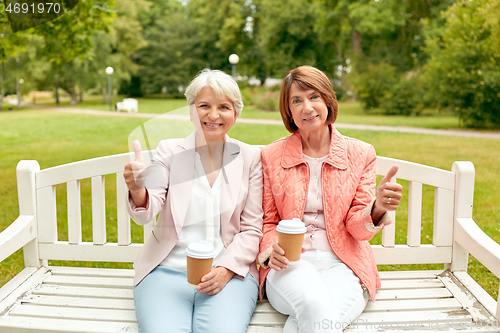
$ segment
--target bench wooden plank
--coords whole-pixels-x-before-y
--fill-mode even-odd
[[[420,246],[421,242],[421,221],[422,199],[422,183],[416,182],[409,182],[409,190],[408,217],[407,240],[407,244],[410,246]]]
[[[365,312],[397,311],[405,311],[436,310],[458,310],[462,308],[462,306],[456,299],[452,298],[438,298],[434,299],[410,299],[388,300],[386,301],[382,300],[378,300],[374,303],[369,301],[364,311]]]
[[[433,233],[433,244],[437,246],[452,246],[453,235],[451,231],[453,228],[453,216],[454,192],[443,188],[435,188],[434,201]]]
[[[381,286],[380,290],[401,289],[419,289],[426,288],[424,289],[431,288],[443,288],[444,286],[440,280],[436,279],[417,279],[413,280],[388,280],[390,281],[385,280],[381,281]]]
[[[82,276],[105,277],[125,277],[134,278],[134,269],[121,269],[99,268],[73,267],[54,266],[50,266],[49,269],[53,275],[59,275]],[[442,271],[438,272],[442,274]]]
[[[386,312],[364,312],[357,318],[358,320],[370,323],[382,322],[388,323],[407,322],[445,322],[453,319],[458,321],[461,320],[465,322],[469,322],[473,319],[466,310],[434,310],[430,311],[408,311]]]
[[[43,228],[39,227],[38,230],[39,243],[53,243],[57,241],[57,222],[56,199],[56,193],[55,186],[50,186],[37,191],[37,217],[39,221],[42,220],[44,221]]]
[[[26,304],[22,306],[17,306],[9,312],[9,316],[33,317],[50,318],[56,319],[60,318],[77,320],[94,321],[130,322],[136,322],[135,310],[127,310],[123,309],[117,310],[109,309],[81,308],[77,308],[66,306],[41,306]]]
[[[411,247],[407,245],[395,245],[391,247],[386,247],[379,245],[372,245],[372,249],[377,263],[379,265],[386,265],[399,264],[403,262],[406,264],[428,264],[437,263],[435,264],[451,263],[452,251],[452,247],[438,247],[428,244],[424,244],[418,247]]]
[[[83,242],[77,245],[72,245],[67,242],[56,242],[52,244],[39,244],[39,253],[41,259],[50,260],[86,261],[122,262],[132,263],[141,250],[142,244],[134,243],[128,246],[121,246],[116,243],[108,243],[100,246],[96,246],[88,242]]]
[[[44,283],[49,284],[63,286],[95,287],[108,288],[121,288],[132,289],[133,285],[133,278],[121,277],[118,278],[114,277],[98,277],[76,276],[51,275],[45,279]]]
[[[118,245],[126,246],[131,244],[131,227],[130,218],[127,211],[127,187],[123,176],[123,172],[116,173],[117,195],[117,223]]]
[[[36,175],[36,188],[41,189],[48,186],[65,183],[69,181],[85,179],[114,173],[123,171],[124,166],[130,161],[130,156],[134,156],[134,153],[126,153],[117,155],[101,157],[82,161],[80,161],[57,166],[39,171]],[[147,151],[143,151],[144,156]]]
[[[445,170],[416,163],[407,161],[384,157],[378,157],[376,166],[378,175],[386,175],[390,169],[396,163],[399,167],[397,175],[399,179],[414,181],[435,187],[447,189],[453,191],[455,190],[455,173]]]
[[[76,180],[67,183],[67,204],[68,226],[68,240],[70,244],[78,244],[82,242],[82,236],[81,213],[81,202],[80,181]]]
[[[382,300],[405,299],[429,299],[449,297],[453,296],[450,291],[445,288],[430,288],[428,289],[411,289],[395,290],[377,290],[376,297],[377,300]]]
[[[115,309],[134,310],[134,301],[131,299],[99,298],[68,296],[42,295],[31,295],[28,297],[22,299],[22,304],[34,304],[42,306],[65,306],[77,308],[79,307],[84,308],[107,309]]]
[[[437,275],[441,274],[444,270],[418,270],[416,271],[379,271],[379,273],[381,280],[392,280],[397,279],[395,280],[410,279],[428,279],[437,278]]]
[[[5,328],[4,332],[13,333],[31,333],[35,332],[54,333],[65,333],[69,332],[86,333],[99,333],[138,332],[137,323],[119,322],[91,321],[86,321],[65,319],[41,318],[23,318],[6,316],[4,317],[0,317],[0,327]]]
[[[106,243],[106,218],[105,195],[105,181],[104,176],[96,176],[91,178],[92,196],[92,219],[93,241],[93,245],[102,245]]]
[[[35,295],[45,295],[68,296],[73,296],[95,298],[105,298],[128,299],[133,299],[133,289],[116,288],[78,287],[59,286],[55,285],[43,284],[34,290],[33,293]]]

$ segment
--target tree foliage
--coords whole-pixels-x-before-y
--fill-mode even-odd
[[[442,14],[446,24],[439,26],[428,22],[425,50],[430,58],[426,65],[426,77],[428,86],[433,93],[433,97],[440,106],[450,108],[455,111],[467,126],[482,127],[489,125],[500,126],[500,47],[498,35],[499,31],[498,8],[498,2],[494,0],[476,0],[472,1],[459,1]]]
[[[63,88],[76,99],[76,89],[95,89],[105,94],[108,80],[103,70],[110,65],[114,68],[113,87],[122,86],[121,93],[172,96],[182,96],[182,90],[199,71],[207,67],[231,72],[228,56],[234,52],[241,58],[237,66],[238,75],[258,78],[263,82],[268,77],[281,78],[288,70],[301,65],[311,65],[323,70],[332,80],[336,90],[360,100],[367,111],[380,107],[388,114],[419,115],[424,108],[437,106],[454,110],[467,126],[499,126],[498,103],[500,36],[500,2],[495,0],[221,0],[81,0],[78,7],[58,19],[18,34],[12,34],[5,29],[6,15],[0,15],[0,23],[4,22],[0,56],[5,63],[5,84],[11,85],[12,57],[28,52],[27,44],[32,36],[39,36],[36,59],[52,63],[48,76],[42,69],[29,77],[37,80],[36,86],[53,84]],[[29,70],[21,61],[16,64],[18,73]]]

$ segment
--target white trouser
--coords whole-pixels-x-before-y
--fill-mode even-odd
[[[271,305],[278,311],[289,316],[284,328],[284,333],[298,332],[302,333],[317,332],[340,332],[360,315],[366,306],[369,296],[363,292],[360,281],[356,275],[332,252],[311,249],[302,254],[301,260],[280,271],[271,270],[267,277],[266,286],[266,292]]]

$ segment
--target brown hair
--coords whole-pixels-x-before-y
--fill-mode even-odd
[[[292,84],[296,83],[299,89],[303,90],[307,90],[311,89],[317,91],[325,102],[328,110],[327,123],[332,125],[336,120],[338,113],[338,107],[336,95],[327,76],[321,71],[316,68],[309,66],[300,66],[290,71],[284,78],[281,85],[279,106],[282,119],[287,130],[292,133],[296,132],[299,129],[293,121],[289,107],[290,89]]]

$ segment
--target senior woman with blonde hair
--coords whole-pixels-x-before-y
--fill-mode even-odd
[[[290,71],[283,80],[280,93],[280,111],[285,127],[293,134],[262,148],[262,166],[264,173],[264,187],[263,200],[264,218],[263,235],[259,255],[261,288],[265,282],[268,300],[278,311],[289,316],[283,332],[340,332],[364,310],[369,297],[374,301],[376,289],[380,287],[380,280],[372,251],[368,241],[394,218],[391,212],[396,209],[401,198],[401,185],[388,182],[397,171],[397,166],[393,167],[375,191],[376,179],[375,166],[376,156],[374,148],[367,143],[341,135],[334,127],[338,112],[337,99],[327,76],[318,69],[306,65]],[[290,220],[299,217],[307,228],[303,243],[303,252],[299,261],[292,266],[278,243],[277,224],[282,220]]]
[[[230,138],[227,134],[242,111],[243,103],[237,83],[228,75],[220,71],[207,69],[199,73],[185,91],[195,131],[185,139],[169,139],[160,142],[150,166],[146,169],[142,160],[140,144],[134,141],[136,160],[126,165],[124,175],[129,191],[129,214],[137,224],[146,224],[159,214],[157,222],[134,264],[134,302],[140,333],[191,332],[245,332],[256,305],[258,294],[258,276],[256,258],[262,233],[262,173],[259,148]],[[188,285],[186,271],[186,249],[189,244],[202,240],[208,241],[215,249],[214,263],[211,271],[205,275],[195,289]]]

